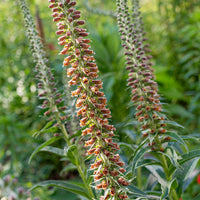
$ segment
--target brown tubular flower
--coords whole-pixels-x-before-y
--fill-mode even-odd
[[[147,40],[144,36],[142,19],[140,15],[139,8],[139,0],[133,0],[133,13],[131,17],[127,4],[127,0],[117,0],[117,6],[119,31],[121,35],[122,44],[123,48],[124,46],[127,63],[127,67],[126,68],[129,72],[128,85],[132,91],[132,100],[137,111],[135,115],[136,115],[136,119],[140,122],[140,127],[144,138],[145,137],[154,138],[150,144],[151,147],[154,143],[154,140],[161,141],[168,141],[160,139],[166,131],[166,129],[162,128],[166,117],[162,114],[162,107],[160,101],[160,97],[158,93],[157,83],[155,81],[155,77],[153,73],[152,64],[150,61],[151,57],[147,54],[150,52],[148,48],[149,45],[143,42]],[[160,150],[161,144],[157,145],[157,141],[153,149]]]
[[[97,67],[93,56],[94,52],[90,48],[90,39],[85,38],[88,34],[85,29],[81,28],[80,25],[84,25],[85,21],[79,19],[82,13],[74,8],[77,2],[68,0],[63,3],[56,0],[49,0],[51,3],[49,7],[52,8],[53,14],[53,21],[57,22],[58,29],[63,31],[61,32],[57,32],[58,35],[63,34],[58,38],[59,44],[64,45],[61,55],[66,55],[63,65],[68,67],[68,74],[71,78],[68,85],[77,85],[77,90],[72,91],[72,95],[78,97],[76,104],[78,109],[77,114],[81,116],[80,123],[81,126],[85,127],[82,131],[82,136],[86,136],[88,140],[85,142],[85,146],[90,147],[87,153],[88,155],[92,154],[94,156],[95,160],[90,169],[94,169],[98,171],[94,176],[96,187],[96,189],[101,189],[105,190],[103,199],[111,199],[114,191],[115,191],[115,196],[120,199],[124,199],[127,197],[124,187],[130,184],[122,177],[125,170],[121,167],[125,164],[120,161],[119,155],[114,152],[119,150],[119,146],[112,141],[111,137],[113,137],[115,128],[111,125],[109,125],[108,118],[110,118],[110,110],[106,108],[106,98],[104,94],[100,89],[102,88],[102,84],[101,80],[98,80],[98,67]],[[115,177],[112,175],[114,171],[117,172]]]

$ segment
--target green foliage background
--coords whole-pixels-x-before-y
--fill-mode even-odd
[[[4,175],[9,173],[14,176],[18,176],[21,184],[28,187],[40,180],[49,179],[71,179],[78,178],[75,171],[71,177],[67,173],[63,176],[59,176],[59,172],[67,163],[60,164],[58,158],[41,152],[33,161],[30,166],[26,163],[33,149],[44,139],[40,138],[32,138],[33,131],[43,128],[44,121],[37,106],[38,106],[36,87],[34,80],[34,66],[25,33],[23,19],[17,1],[7,0],[2,0],[0,6],[0,115],[0,161],[5,167]],[[152,51],[154,65],[161,95],[170,119],[174,120],[185,126],[185,130],[180,130],[180,134],[200,135],[200,16],[200,0],[192,0],[153,0],[151,1],[143,0],[142,5],[143,17],[147,34]],[[129,95],[130,91],[126,87],[126,82],[127,76],[125,68],[125,63],[119,37],[116,19],[114,15],[116,6],[114,0],[100,0],[86,1],[87,0],[78,2],[79,9],[82,10],[83,18],[87,21],[87,25],[92,41],[92,47],[96,53],[96,58],[104,84],[104,90],[108,100],[108,105],[112,112],[113,122],[117,128],[119,141],[132,143],[136,138],[134,119],[134,108],[129,105],[130,99]],[[29,0],[28,3],[34,17],[37,5],[38,6],[44,29],[46,46],[51,67],[53,67],[57,76],[61,81],[62,73],[62,57],[58,55],[60,48],[57,44],[57,38],[55,34],[56,26],[52,21],[51,12],[48,6],[48,2],[44,0]],[[66,193],[56,190],[49,190],[45,193],[38,190],[35,195],[39,195],[43,199],[57,199],[61,200]],[[189,199],[196,195],[200,189],[195,179],[192,184],[183,197],[183,199]],[[192,150],[198,148],[198,143],[194,142],[189,144]],[[111,10],[112,16],[104,16],[105,13],[110,13]],[[69,199],[77,199],[73,194]],[[44,134],[44,138],[49,136]],[[102,16],[98,14],[102,12]]]

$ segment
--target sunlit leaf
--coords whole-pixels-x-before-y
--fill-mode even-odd
[[[82,196],[87,198],[91,200],[92,199],[86,191],[88,191],[85,188],[80,186],[80,183],[73,182],[69,181],[59,181],[51,180],[49,181],[44,181],[37,184],[33,186],[30,190],[33,190],[39,187],[48,187],[50,186],[55,187],[69,191]]]
[[[62,139],[62,137],[54,137],[52,138],[51,138],[36,148],[34,151],[31,155],[28,162],[30,165],[30,163],[32,159],[40,150],[49,145],[53,143],[58,140]]]
[[[165,134],[170,137],[172,138],[184,146],[187,151],[188,151],[188,148],[186,144],[182,138],[181,139],[181,135],[180,137],[176,132],[171,132],[173,131],[169,132],[166,132]]]
[[[65,156],[65,153],[63,149],[55,147],[50,146],[46,146],[44,147],[39,151],[44,151],[48,152],[53,153],[59,156]]]

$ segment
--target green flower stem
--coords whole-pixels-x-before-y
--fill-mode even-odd
[[[95,199],[94,193],[93,192],[91,188],[87,182],[87,180],[83,171],[81,167],[79,166],[81,165],[77,165],[77,169],[84,183],[85,187],[87,190],[92,200]],[[84,166],[85,168],[85,165]]]
[[[87,179],[82,169],[86,169],[86,167],[83,161],[81,168],[80,166],[78,160],[76,166],[78,171],[85,186],[85,187],[87,190],[92,200],[93,198],[94,200],[94,195],[92,190],[88,184],[87,181]],[[69,138],[69,134],[68,134],[66,129],[64,125],[61,121],[60,119],[59,112],[56,112],[56,119],[60,126],[60,128],[63,134],[65,140],[68,146],[72,145],[71,144],[71,142]],[[73,155],[76,159],[76,160],[82,157],[78,154],[78,155],[73,154]]]
[[[87,190],[92,200],[93,198],[94,200],[94,195],[92,190],[88,184],[87,181],[87,179],[82,169],[86,169],[86,167],[84,163],[85,162],[82,162],[82,166],[80,167],[78,160],[76,166],[78,171],[85,186],[85,187]],[[59,124],[61,130],[63,134],[63,135],[68,147],[71,145],[71,142],[69,138],[69,135],[66,129],[64,124],[61,122],[59,112],[56,112],[55,115],[56,115],[56,119]],[[73,155],[76,159],[76,160],[82,157],[81,156],[81,155],[78,154],[78,155],[73,154]],[[55,106],[55,110],[57,110],[57,106]]]
[[[171,176],[169,174],[169,170],[168,165],[166,159],[166,158],[162,153],[161,160],[163,164],[163,169],[165,173],[167,180],[167,181],[171,181]],[[179,200],[178,196],[175,189],[171,189],[170,196],[170,200]]]
[[[169,173],[169,168],[167,163],[166,156],[162,154],[163,155],[157,157],[160,159],[160,160],[162,164],[163,169],[166,177],[167,181],[171,181],[172,178],[170,174]],[[171,189],[170,196],[170,200],[179,200],[178,196],[175,189]],[[155,138],[155,140],[160,148],[162,147],[162,145],[157,135]]]
[[[163,164],[163,169],[165,173],[167,180],[168,182],[170,179],[168,171],[169,172],[167,161],[164,155],[162,153],[161,160]]]
[[[175,189],[171,189],[173,190],[171,192],[172,196],[171,200],[179,200],[179,198],[177,194]]]
[[[65,140],[68,146],[72,145],[71,144],[70,139],[69,141],[69,136],[64,125],[65,124],[61,124],[61,129],[63,133],[64,137]]]
[[[65,140],[68,146],[72,145],[71,144],[70,140],[69,139],[69,135],[66,129],[64,124],[62,122],[60,118],[60,114],[59,114],[57,106],[55,105],[54,107],[55,111],[55,115],[57,123],[58,123],[61,130],[63,134]]]
[[[142,171],[140,166],[137,170],[137,185],[140,190],[142,187]]]

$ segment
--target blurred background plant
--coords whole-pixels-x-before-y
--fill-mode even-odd
[[[33,72],[34,65],[32,61],[31,54],[29,50],[28,41],[25,37],[24,25],[17,1],[7,0],[2,0],[0,6],[0,65],[1,69],[0,78],[0,148],[0,160],[6,168],[5,174],[9,174],[19,177],[20,184],[30,187],[40,180],[61,178],[59,172],[63,168],[63,164],[58,164],[59,158],[47,154],[41,153],[28,165],[27,160],[33,150],[43,139],[35,139],[31,137],[35,130],[40,130],[44,125],[44,120],[40,117],[41,112],[38,108],[39,103],[36,96],[36,87]],[[142,6],[143,16],[145,27],[151,48],[155,64],[156,75],[163,101],[167,103],[165,106],[169,112],[170,118],[184,125],[185,129],[179,130],[185,135],[196,136],[200,136],[200,54],[200,0],[191,1],[167,0],[151,0],[153,1],[142,0]],[[113,0],[87,0],[79,2],[84,18],[87,18],[88,29],[92,40],[92,47],[96,53],[96,60],[99,67],[104,84],[104,88],[108,101],[108,105],[111,110],[113,118],[113,122],[118,129],[118,138],[119,142],[133,143],[136,137],[134,126],[134,122],[129,120],[134,116],[134,108],[128,105],[129,99],[129,92],[126,88],[126,82],[127,76],[125,70],[123,53],[118,32],[115,14],[116,6]],[[37,4],[43,28],[46,48],[47,48],[50,65],[55,67],[54,69],[57,77],[61,77],[62,69],[62,58],[57,56],[60,49],[55,38],[56,25],[52,23],[47,0],[28,0],[32,13],[35,16]],[[40,199],[60,199],[67,194],[50,188],[46,192],[34,191],[40,194]],[[200,187],[195,178],[183,196],[183,199],[191,199],[197,195]],[[197,149],[199,145],[197,141],[193,140],[187,142],[191,149]],[[65,175],[61,177],[71,179],[76,178],[76,172],[71,175],[66,171]],[[77,199],[77,197],[67,193],[71,198]]]

